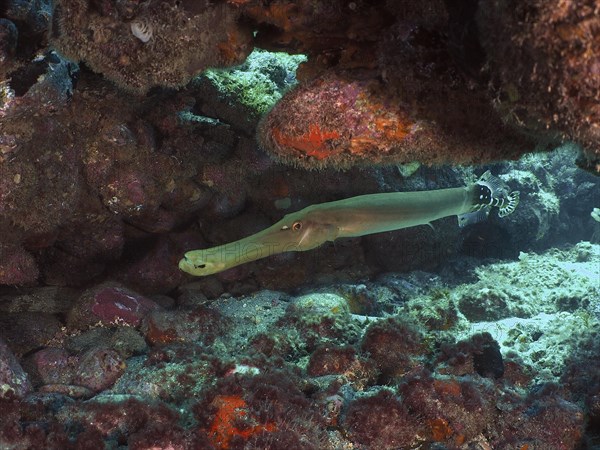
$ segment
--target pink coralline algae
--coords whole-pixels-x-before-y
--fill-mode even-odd
[[[157,305],[150,300],[144,297],[133,295],[121,289],[115,288],[108,288],[98,293],[95,297],[96,303],[91,307],[91,312],[102,321],[110,321],[121,320],[129,324],[134,325],[138,325],[144,314],[152,310],[157,309]]]
[[[73,384],[85,387],[95,392],[100,392],[112,386],[117,379],[122,375],[126,367],[126,363],[116,351],[109,349],[97,348],[89,351],[81,357],[81,362],[78,367],[73,380]]]
[[[39,271],[33,255],[19,246],[5,247],[0,244],[0,284],[13,285],[18,285],[31,284],[36,282],[39,275]]]
[[[107,325],[117,323],[135,326],[139,325],[143,317],[150,312],[160,308],[155,302],[126,288],[116,285],[105,285],[82,294],[69,315],[69,323],[76,328],[84,328],[99,323]]]
[[[27,361],[27,366],[28,372],[32,377],[32,382],[35,384],[47,385],[48,384],[66,384],[70,383],[72,376],[72,367],[75,360],[69,357],[68,352],[61,348],[56,348],[48,347],[33,354]]]

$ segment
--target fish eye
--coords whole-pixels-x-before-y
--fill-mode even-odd
[[[298,221],[292,224],[292,228],[294,231],[298,231],[302,229],[302,222]]]

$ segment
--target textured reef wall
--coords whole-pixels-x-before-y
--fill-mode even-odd
[[[73,449],[124,446],[135,449],[167,447],[182,449],[360,449],[469,448],[570,450],[592,447],[598,436],[600,378],[597,336],[600,317],[590,313],[600,305],[598,247],[584,242],[568,250],[522,255],[518,261],[478,265],[475,278],[458,284],[449,264],[443,274],[419,271],[404,275],[387,274],[362,284],[336,283],[292,295],[267,289],[244,296],[222,296],[207,302],[207,288],[190,283],[173,296],[148,297],[116,283],[105,283],[77,294],[64,289],[30,290],[11,300],[0,298],[0,407],[0,445],[10,448]],[[61,327],[58,317],[68,317]]]
[[[485,51],[490,67],[490,85],[497,94],[496,108],[508,122],[520,124],[528,129],[556,131],[564,138],[578,141],[589,150],[587,165],[593,169],[598,157],[598,141],[600,134],[600,57],[598,53],[600,34],[597,3],[593,1],[573,2],[539,0],[523,2],[509,1],[483,2],[477,13],[477,21],[480,31],[480,41]]]
[[[154,130],[142,117],[143,104],[107,92],[113,90],[102,82],[73,94],[69,64],[52,54],[45,62],[48,72],[23,95],[7,97],[3,110],[2,211],[3,236],[11,236],[2,243],[12,247],[11,253],[26,262],[33,253],[47,267],[53,267],[54,274],[43,273],[46,282],[61,284],[86,280],[104,270],[106,261],[115,261],[121,254],[125,240],[124,221],[143,230],[157,232],[172,228],[177,208],[187,209],[206,198],[201,189],[186,182],[191,165],[179,172],[177,160],[173,155],[156,152]],[[30,265],[9,263],[4,259],[3,274],[18,283],[32,281],[37,276]],[[178,188],[168,182],[174,176],[180,181]],[[67,282],[60,273],[70,273],[74,278]]]
[[[153,86],[177,87],[186,84],[192,76],[210,67],[221,67],[242,63],[252,49],[252,30],[238,22],[240,11],[222,2],[196,1],[92,2],[85,0],[57,0],[54,7],[51,35],[52,44],[68,57],[77,61],[84,61],[91,69],[100,73],[127,89],[141,92],[145,92]]]
[[[428,1],[424,2],[394,1],[355,2],[343,1],[234,0],[213,2],[195,1],[125,1],[57,0],[52,10],[47,2],[24,2],[8,1],[0,28],[2,36],[3,79],[48,44],[128,90],[145,93],[153,86],[180,87],[206,68],[240,64],[255,46],[309,56],[299,73],[303,84],[290,93],[266,118],[261,129],[261,143],[280,160],[305,167],[340,167],[378,162],[476,162],[513,158],[537,145],[547,148],[563,140],[577,140],[585,149],[580,164],[595,172],[598,156],[600,75],[598,69],[599,30],[596,3],[551,0],[505,1],[492,3]]]

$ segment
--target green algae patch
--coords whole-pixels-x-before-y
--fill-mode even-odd
[[[286,53],[274,53],[256,49],[248,57],[242,65],[229,69],[212,69],[205,71],[201,77],[209,81],[218,91],[221,97],[229,101],[238,102],[246,108],[257,117],[262,116],[278,101],[286,90],[296,83],[295,73],[299,64],[307,59],[304,55],[290,55]]]

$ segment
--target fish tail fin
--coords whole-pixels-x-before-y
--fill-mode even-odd
[[[499,217],[504,217],[510,214],[515,210],[518,205],[520,198],[520,191],[513,191],[508,194],[503,200],[504,200],[501,205],[498,205],[499,209],[499,214],[498,212]]]
[[[519,191],[510,191],[508,185],[498,178],[492,175],[488,169],[479,179],[475,184],[473,199],[472,213],[486,208],[499,207],[499,217],[504,217],[514,212],[519,202],[520,195]]]

